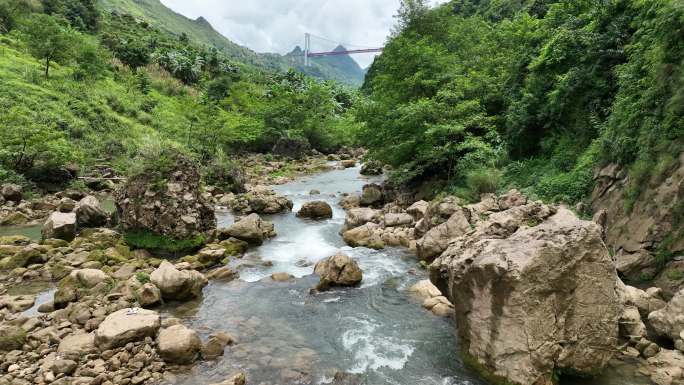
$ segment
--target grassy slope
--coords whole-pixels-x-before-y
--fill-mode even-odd
[[[22,106],[36,112],[35,118],[51,122],[59,122],[60,131],[65,133],[74,155],[74,162],[94,163],[97,158],[126,156],[125,149],[137,148],[146,137],[159,137],[177,140],[175,133],[180,132],[187,120],[182,106],[193,104],[191,96],[165,94],[160,84],[173,82],[182,88],[174,79],[152,78],[153,88],[148,95],[143,95],[133,83],[135,78],[127,73],[115,74],[108,71],[102,79],[83,82],[73,80],[73,68],[56,65],[51,69],[49,81],[42,77],[42,64],[26,53],[20,42],[3,37],[0,41],[0,108],[9,109],[15,106]],[[140,106],[153,100],[157,107],[148,112],[143,112]]]
[[[165,6],[158,0],[100,0],[100,4],[104,10],[130,14],[135,17],[146,21],[154,26],[177,35],[184,33],[196,43],[213,46],[221,50],[234,60],[272,70],[284,71],[288,69],[294,68],[308,75],[324,79],[334,80],[359,87],[363,81],[363,71],[349,66],[350,56],[343,57],[315,59],[312,67],[302,67],[301,59],[292,57],[287,55],[283,56],[276,54],[258,54],[229,40],[218,32],[203,18],[193,20],[177,13]]]

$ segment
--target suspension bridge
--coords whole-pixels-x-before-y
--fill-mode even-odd
[[[304,58],[304,63],[307,67],[311,65],[311,58],[317,57],[332,56],[357,54],[374,53],[382,52],[383,48],[358,46],[358,45],[338,43],[332,40],[318,36],[313,35],[309,33],[305,33],[305,39],[304,50],[302,54]],[[316,52],[312,50],[311,38],[313,37],[330,43],[334,43],[346,48],[344,50],[338,49],[330,51],[325,51],[325,50]]]

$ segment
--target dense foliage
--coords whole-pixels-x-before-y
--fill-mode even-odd
[[[659,172],[665,172],[682,149],[684,102],[684,3],[676,0],[526,1],[521,2],[454,0],[432,10],[421,0],[405,0],[400,11],[398,27],[382,55],[371,67],[364,88],[372,100],[360,110],[366,126],[361,136],[374,157],[395,167],[398,182],[420,182],[432,177],[447,180],[450,187],[471,196],[485,185],[525,187],[529,193],[550,200],[574,202],[585,198],[592,187],[593,167],[612,161],[633,167],[635,196],[639,185]]]
[[[241,176],[233,167],[232,156],[244,151],[270,151],[281,138],[303,140],[312,148],[325,152],[350,144],[358,125],[352,117],[357,92],[334,83],[315,80],[294,72],[279,73],[266,71],[231,59],[217,49],[196,44],[186,36],[177,36],[127,14],[115,13],[93,14],[92,1],[0,1],[0,103],[3,112],[0,116],[0,177],[26,183],[39,181],[37,176],[48,172],[68,177],[65,169],[87,168],[91,164],[109,162],[124,173],[134,167],[136,157],[152,146],[174,147],[200,161],[207,169],[207,177],[216,179],[228,175],[235,179],[227,188],[240,190]]]

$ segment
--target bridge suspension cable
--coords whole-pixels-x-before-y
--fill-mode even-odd
[[[310,58],[317,57],[357,54],[364,53],[371,53],[382,52],[383,48],[382,47],[378,48],[339,43],[333,40],[318,36],[309,33],[305,33],[305,38],[304,51],[303,53],[305,66],[310,66],[311,62]],[[327,41],[345,47],[345,50],[339,50],[316,52],[312,52],[311,45],[311,37]],[[359,48],[350,50],[349,51],[348,47]]]

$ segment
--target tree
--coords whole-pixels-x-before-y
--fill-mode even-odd
[[[138,39],[133,39],[129,40],[119,40],[114,43],[110,43],[109,45],[116,57],[131,68],[135,72],[137,69],[146,65],[150,62],[150,48],[142,41]]]
[[[107,65],[109,57],[109,53],[102,49],[96,41],[84,38],[79,46],[80,46],[76,55],[76,61],[78,65],[78,68],[75,73],[75,78],[80,80],[85,79],[96,79],[101,77],[107,69]]]
[[[397,20],[397,24],[393,29],[392,34],[396,35],[408,27],[426,14],[429,8],[427,0],[402,0],[398,13],[394,16]]]
[[[52,62],[60,63],[65,61],[72,57],[75,34],[70,30],[58,24],[56,20],[52,17],[44,14],[34,14],[28,20],[24,29],[24,34],[28,48],[32,55],[37,58],[45,61],[45,77],[49,79],[49,72]]]
[[[0,33],[8,33],[17,27],[19,18],[24,14],[34,11],[34,4],[30,3],[26,0],[0,0]]]
[[[0,165],[23,174],[38,166],[47,168],[62,165],[77,158],[77,151],[69,145],[64,133],[54,128],[53,123],[56,119],[43,118],[36,112],[22,106],[10,108],[6,113],[0,115],[0,134]]]
[[[95,0],[42,0],[45,13],[55,16],[59,15],[65,18],[72,27],[84,32],[95,32],[98,28],[99,24],[100,14],[97,9]]]

